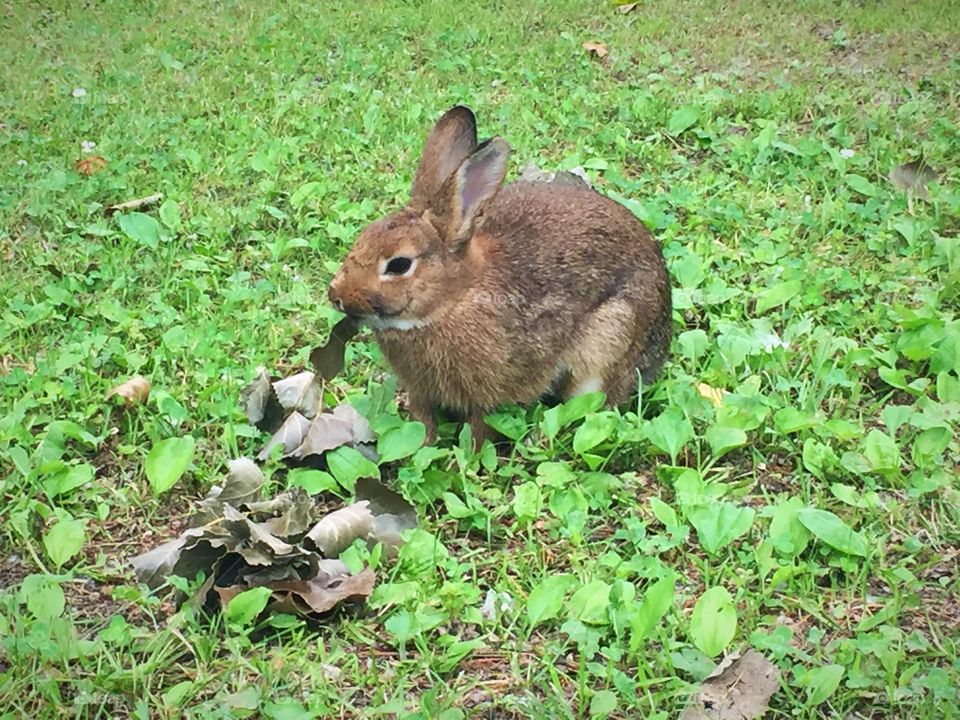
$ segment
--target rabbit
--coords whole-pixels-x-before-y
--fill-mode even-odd
[[[476,446],[495,436],[483,417],[502,403],[530,404],[547,395],[562,399],[603,390],[608,405],[623,405],[636,389],[638,370],[645,384],[655,379],[668,356],[672,330],[671,286],[660,247],[640,221],[625,207],[589,188],[542,182],[504,183],[510,148],[499,136],[478,144],[474,113],[465,106],[455,106],[442,116],[428,137],[406,207],[364,228],[330,284],[329,299],[338,310],[370,326],[384,355],[407,392],[410,416],[426,424],[428,443],[436,440],[436,410],[453,411],[470,424]]]

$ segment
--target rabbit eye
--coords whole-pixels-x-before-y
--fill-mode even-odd
[[[413,265],[413,258],[402,256],[397,256],[390,259],[387,264],[384,273],[388,275],[396,275],[398,276],[407,274],[411,269]]]

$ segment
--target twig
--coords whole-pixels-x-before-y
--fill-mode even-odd
[[[160,192],[155,194],[127,201],[107,207],[104,214],[110,215],[119,211],[138,210],[147,206],[160,202],[164,197]]]

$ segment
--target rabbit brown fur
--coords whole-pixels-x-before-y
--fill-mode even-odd
[[[671,289],[660,247],[627,208],[589,189],[549,183],[516,183],[502,188],[510,148],[499,137],[477,146],[474,115],[465,107],[454,107],[441,118],[428,139],[407,208],[364,228],[330,286],[330,298],[339,309],[372,325],[378,343],[408,392],[410,413],[426,424],[431,440],[435,435],[435,411],[441,407],[459,413],[471,423],[477,442],[489,434],[482,416],[504,402],[531,403],[549,392],[562,398],[603,389],[610,405],[625,402],[635,388],[638,369],[646,383],[655,378],[667,356],[671,337]]]

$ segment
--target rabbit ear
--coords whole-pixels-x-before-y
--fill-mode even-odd
[[[464,242],[471,235],[474,221],[486,205],[499,190],[505,177],[510,149],[508,144],[500,137],[485,141],[476,151],[466,159],[444,188],[446,202],[440,219],[444,229],[447,241],[454,245]]]
[[[450,178],[461,164],[477,148],[476,122],[473,112],[466,106],[455,106],[446,112],[437,123],[427,139],[416,175],[412,186],[410,207],[417,211],[423,211],[432,204],[446,181]]]

